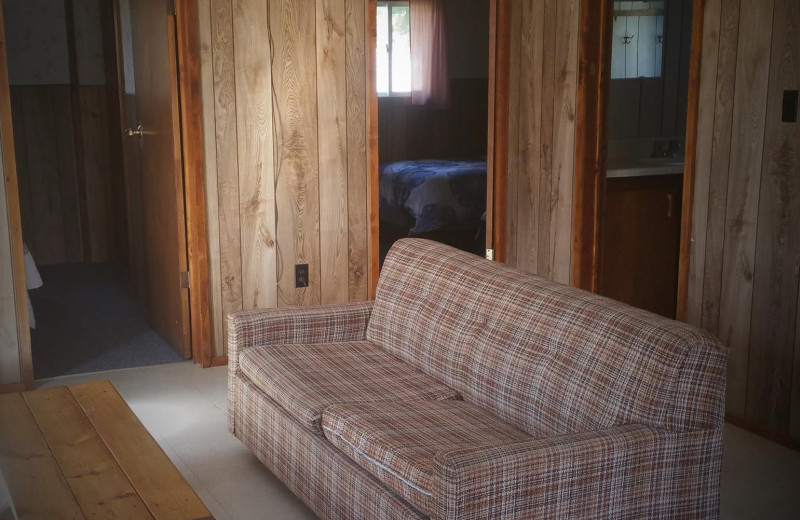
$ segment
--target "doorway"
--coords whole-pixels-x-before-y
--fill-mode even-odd
[[[202,162],[184,177],[184,153],[193,150],[194,136],[182,128],[179,102],[191,103],[195,98],[190,71],[179,74],[187,60],[180,53],[192,44],[175,13],[169,13],[163,2],[68,0],[61,2],[4,0],[4,8],[22,230],[29,295],[33,371],[36,378],[181,361],[193,355],[189,301],[189,261],[187,233],[186,183],[195,191],[198,174],[202,180]],[[192,246],[205,255],[205,240]],[[188,92],[181,100],[180,86]],[[206,314],[199,305],[195,312]],[[202,275],[196,284],[202,288]]]
[[[423,2],[427,8],[416,10],[407,2],[370,0],[368,35],[373,35],[370,47],[371,94],[370,134],[376,136],[370,149],[371,217],[373,267],[376,271],[394,241],[407,236],[436,240],[478,255],[493,258],[495,249],[502,252],[501,233],[496,233],[496,215],[504,210],[498,199],[505,191],[495,189],[505,166],[502,134],[504,128],[507,75],[501,70],[508,51],[508,2],[504,0],[484,0]],[[426,56],[431,60],[412,60],[413,55]]]
[[[675,0],[628,2],[608,1],[582,5],[579,51],[582,64],[579,78],[572,278],[575,285],[673,319],[680,318],[685,295],[693,175],[702,20],[702,0]]]

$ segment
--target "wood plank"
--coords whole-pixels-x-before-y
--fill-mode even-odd
[[[509,265],[517,268],[518,242],[519,233],[518,212],[518,188],[521,172],[519,157],[520,128],[519,115],[523,92],[521,81],[522,74],[521,60],[522,9],[524,5],[531,2],[511,2],[509,61],[509,117],[507,122],[508,132],[508,157],[507,166],[508,170],[506,190],[506,213],[505,262]]]
[[[320,300],[322,304],[343,303],[349,301],[348,171],[348,167],[346,53],[345,0],[317,0],[316,5],[316,73],[318,104],[317,115],[319,183]]]
[[[692,230],[694,190],[697,163],[696,158],[698,135],[698,124],[701,72],[703,49],[704,11],[702,2],[693,5],[690,51],[691,54],[688,81],[687,113],[685,148],[684,174],[682,183],[680,236],[679,241],[675,319],[685,322],[686,316],[687,285],[689,278],[689,255],[692,239]]]
[[[274,109],[276,197],[278,264],[278,304],[282,306],[320,304],[319,179],[317,124],[317,115],[315,25],[316,18],[313,0],[269,0],[269,17],[273,48],[273,62],[283,65],[272,69],[274,92]],[[305,288],[295,288],[295,268],[296,264],[307,264],[309,268],[309,285]]]
[[[725,224],[724,253],[720,307],[719,337],[730,349],[728,369],[727,410],[742,416],[745,412],[746,386],[751,317],[758,203],[758,191],[761,175],[770,60],[770,44],[772,32],[773,0],[743,0],[741,6],[741,18],[749,22],[740,26],[733,113],[733,129]]]
[[[795,439],[800,439],[800,287],[798,290],[798,301],[796,304],[796,325],[794,349],[794,356],[792,378],[792,389],[789,433]]]
[[[59,86],[53,88],[53,122],[52,131],[54,132],[59,172],[59,186],[61,197],[65,252],[64,261],[68,263],[75,263],[83,261],[83,245],[78,186],[78,176],[77,169],[73,118],[69,86]],[[118,211],[124,211],[124,206],[120,206]],[[107,171],[105,175],[111,175],[111,171]]]
[[[111,184],[109,147],[107,102],[105,87],[89,86],[80,86],[80,103],[83,143],[85,190],[89,226],[87,230],[91,246],[91,255],[87,260],[94,262],[105,262],[111,258],[113,249],[114,215],[111,197]]]
[[[20,393],[0,395],[0,465],[18,514],[26,520],[85,519],[84,515],[72,494],[60,469],[21,394]]]
[[[274,155],[272,125],[272,94],[270,70],[271,62],[267,7],[265,0],[233,0],[233,18],[235,73],[239,169],[239,205],[243,309],[277,307],[277,277]]]
[[[217,162],[216,127],[213,53],[210,0],[197,0],[198,20],[198,35],[200,47],[200,66],[201,86],[203,105],[202,109],[204,150],[206,213],[207,219],[208,261],[208,276],[211,330],[211,358],[225,354],[225,328],[222,304],[222,289],[220,243],[219,199]]]
[[[367,131],[366,106],[367,102],[365,1],[361,0],[345,0],[345,50],[347,162],[348,244],[348,290],[349,301],[359,301],[368,299],[368,273],[369,265],[368,250],[367,185],[368,181],[367,158]]]
[[[704,267],[705,263],[708,214],[708,200],[710,188],[710,175],[712,156],[716,106],[717,78],[722,0],[705,0],[704,5],[701,65],[698,98],[697,135],[695,148],[691,234],[691,238],[688,261],[688,278],[686,284],[686,309],[683,317],[679,306],[678,317],[696,326],[701,326]]]
[[[701,321],[703,327],[714,335],[719,333],[720,303],[722,283],[723,245],[725,234],[725,218],[727,206],[727,198],[733,122],[735,84],[736,79],[740,0],[722,0],[718,60],[718,70],[716,74],[716,92],[710,166],[709,195],[707,206],[707,218],[705,264],[703,278],[702,310]]]
[[[552,211],[554,191],[553,184],[553,161],[554,123],[556,96],[556,80],[557,2],[553,0],[545,0],[540,15],[543,21],[543,47],[541,77],[541,106],[540,137],[540,152],[538,174],[532,173],[534,182],[538,182],[539,199],[544,202],[539,204],[537,238],[536,244],[537,266],[536,274],[549,279],[553,276],[551,252],[553,248]]]
[[[539,273],[538,261],[540,198],[540,186],[539,182],[542,127],[545,124],[542,119],[543,88],[542,65],[544,49],[543,31],[545,26],[544,14],[545,6],[544,0],[532,0],[523,3],[520,15],[521,19],[519,46],[519,61],[518,140],[518,165],[519,171],[516,184],[517,215],[515,220],[517,230],[516,243],[516,267],[526,272]]]
[[[25,392],[23,396],[68,485],[85,515],[91,518],[149,519],[153,518],[116,461],[66,386],[49,389]]]
[[[26,140],[24,108],[23,104],[26,98],[25,90],[29,87],[23,86],[11,87],[11,101],[14,137],[15,152],[17,163],[17,172],[22,226],[24,241],[32,253],[36,253],[34,216],[32,208],[32,198],[27,163],[27,154],[28,146]]]
[[[0,333],[1,344],[3,349],[1,366],[9,363],[7,370],[14,374],[15,366],[20,368],[11,381],[0,379],[0,385],[24,383],[26,387],[32,385],[33,377],[29,322],[23,258],[23,244],[12,117],[11,109],[2,3],[0,3],[0,177],[5,181],[0,183],[0,266],[3,289],[0,302],[0,316],[4,316]],[[16,316],[16,332],[13,332],[13,325],[7,316]],[[3,371],[4,379],[7,372]]]
[[[114,387],[107,380],[69,386],[70,391],[155,519],[160,520],[193,520],[209,518],[210,514],[206,508],[160,447],[136,417]]]
[[[205,187],[205,159],[203,147],[203,104],[200,65],[200,54],[198,4],[191,1],[179,1],[176,5],[176,19],[181,119],[181,144],[184,162],[186,240],[187,244],[188,268],[191,277],[189,296],[191,335],[191,351],[194,362],[203,367],[211,366],[211,326],[209,284],[209,276]]]
[[[558,2],[557,16],[556,62],[556,70],[553,155],[553,181],[552,188],[551,250],[552,280],[569,285],[571,272],[572,230],[572,197],[574,174],[575,119],[576,115],[579,24],[580,0],[563,0]]]
[[[374,300],[377,286],[380,267],[379,260],[379,198],[378,175],[379,164],[378,145],[378,100],[375,82],[376,78],[376,17],[377,2],[373,0],[365,1],[366,47],[367,56],[366,65],[367,91],[367,158],[368,162],[367,177],[367,188],[368,196],[367,207],[369,236],[368,241],[368,255],[369,259],[368,276],[369,298]]]
[[[243,302],[242,291],[242,267],[241,252],[239,184],[236,94],[235,89],[233,35],[231,0],[210,0],[213,55],[216,146],[216,167],[217,177],[220,267],[220,272],[223,320],[228,314],[242,309]],[[223,336],[226,343],[227,333],[223,324]]]
[[[52,115],[54,111],[51,88],[26,90],[26,98],[23,103],[26,123],[25,128],[26,134],[25,139],[29,146],[27,160],[35,228],[35,242],[38,248],[36,261],[40,265],[65,263],[64,225],[61,208],[62,204],[59,183],[59,164]]]
[[[776,0],[769,74],[769,86],[757,226],[752,308],[752,326],[749,339],[749,356],[747,371],[746,418],[778,431],[789,431],[793,386],[800,384],[792,379],[798,295],[800,284],[800,176],[800,130],[796,124],[781,124],[783,91],[796,88],[800,79],[800,45],[795,32],[800,25],[800,3],[793,0]]]
[[[483,126],[487,127],[487,137],[488,145],[487,156],[491,158],[493,167],[487,174],[487,210],[486,245],[494,250],[495,261],[506,262],[506,220],[508,200],[507,185],[508,181],[509,113],[509,72],[511,56],[511,0],[495,0],[490,9],[494,7],[495,20],[490,29],[490,83],[488,87],[487,98],[491,99],[486,121]],[[460,109],[457,114],[470,114],[478,120],[453,126],[466,132],[468,128],[475,128],[471,134],[481,137],[480,128],[481,119],[479,113]],[[459,141],[470,142],[469,133]]]

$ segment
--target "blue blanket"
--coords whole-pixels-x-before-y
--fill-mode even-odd
[[[486,161],[462,161],[426,160],[396,162],[381,165],[379,183],[381,219],[396,224],[410,226],[409,235],[413,236],[462,224],[479,224],[486,208]]]

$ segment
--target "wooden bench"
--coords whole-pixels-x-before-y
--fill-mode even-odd
[[[20,520],[89,519],[119,518],[161,520],[191,520],[212,519],[212,515],[108,380],[12,394],[0,395],[0,466],[18,516]]]

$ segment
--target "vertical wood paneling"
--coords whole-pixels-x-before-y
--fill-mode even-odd
[[[349,301],[349,266],[347,144],[347,108],[345,0],[316,0],[316,70],[318,105],[319,186],[320,264],[320,299],[322,304],[341,303]]]
[[[211,325],[211,358],[225,356],[225,327],[222,306],[222,293],[218,178],[217,165],[214,78],[212,33],[210,0],[198,0],[198,34],[200,49],[200,65],[203,117],[205,181],[209,275],[209,290]]]
[[[240,218],[243,309],[277,306],[276,272],[274,144],[272,140],[272,90],[270,72],[271,61],[266,0],[233,0],[234,14],[235,83],[236,87],[239,171],[239,210]]]
[[[40,94],[35,91],[27,90],[23,102],[25,139],[29,147],[26,163],[28,180],[32,196],[32,210],[35,226],[33,230],[38,251],[36,260],[43,265],[48,264],[62,263],[65,257],[64,224],[61,207],[62,202],[59,187],[59,173],[57,149],[51,116],[53,112],[51,89],[47,89]]]
[[[760,183],[770,57],[770,45],[772,30],[773,1],[742,0],[740,17],[748,22],[740,25],[733,113],[733,128],[725,223],[724,253],[722,275],[722,290],[720,302],[719,336],[730,349],[728,372],[729,387],[727,394],[728,409],[740,415],[745,413],[746,380],[752,304],[753,272],[754,264],[759,187]]]
[[[758,215],[758,224],[753,285],[752,328],[749,340],[746,411],[747,418],[775,430],[784,431],[789,429],[797,309],[800,257],[800,158],[800,131],[797,124],[775,124],[781,120],[783,90],[796,89],[800,83],[800,44],[797,39],[800,26],[800,4],[793,0],[776,0],[772,43],[770,56],[769,85],[765,133]]]
[[[513,139],[515,147],[510,147],[510,152],[516,147],[518,156],[513,162],[515,168],[519,168],[520,174],[516,176],[516,196],[507,200],[516,200],[516,217],[513,221],[517,233],[515,242],[516,256],[515,267],[531,272],[538,272],[537,256],[539,233],[538,225],[539,209],[539,185],[542,120],[542,71],[544,12],[544,0],[523,2],[520,15],[521,23],[518,48],[519,58],[519,83],[514,102],[518,128],[517,138]]]
[[[521,40],[523,2],[511,2],[510,23],[510,39],[512,43],[509,49],[509,90],[508,149],[506,199],[506,236],[504,241],[506,245],[506,263],[514,267],[518,267],[517,259],[519,244],[517,237],[522,236],[519,231],[518,212],[519,173],[520,168],[519,153],[520,132],[517,131],[519,127],[521,101],[520,97],[522,70],[521,62],[522,52],[522,46],[514,43]]]
[[[201,0],[198,6],[206,171],[210,290],[212,313],[212,356],[222,363],[226,352],[225,315],[240,309],[355,301],[368,298],[368,229],[366,4],[365,0]],[[295,264],[309,264],[310,287],[295,288]]]
[[[734,95],[738,40],[739,14],[739,0],[723,0],[722,2],[714,106],[714,124],[704,132],[712,136],[712,152],[710,166],[709,194],[707,204],[707,222],[701,322],[705,328],[714,334],[718,333],[722,277],[722,266],[730,156],[733,122]]]
[[[107,106],[105,87],[84,87],[80,89],[81,118],[83,141],[83,153],[86,200],[89,227],[88,231],[91,254],[90,260],[96,262],[106,261],[111,257],[113,249],[112,236],[115,229],[113,215],[111,176],[110,145],[108,131]]]
[[[317,97],[315,31],[316,13],[314,0],[269,0],[269,20],[271,37],[273,44],[273,64],[274,103],[273,112],[276,153],[276,188],[278,263],[278,305],[307,305],[320,303],[319,178],[317,128]],[[295,264],[309,264],[309,284],[307,288],[295,288]]]
[[[216,166],[218,197],[219,243],[220,255],[220,271],[223,319],[229,313],[242,309],[242,266],[239,212],[239,177],[237,127],[236,94],[234,72],[234,63],[232,12],[230,0],[211,0],[212,55],[214,82]]]
[[[691,237],[689,260],[689,278],[687,286],[687,304],[686,321],[697,326],[701,325],[705,258],[706,254],[708,211],[708,196],[710,188],[710,175],[713,145],[712,132],[714,125],[717,86],[717,72],[719,49],[722,0],[706,0],[704,6],[703,25],[703,45],[701,57],[701,70],[698,97],[698,130],[696,143],[694,192],[692,210]]]
[[[347,154],[348,254],[349,301],[365,300],[368,296],[367,191],[367,132],[366,109],[367,97],[365,31],[365,2],[361,0],[345,0],[345,78],[346,82]]]
[[[794,0],[706,0],[701,76],[697,150],[687,308],[687,319],[717,335],[730,349],[728,369],[727,412],[769,431],[800,438],[800,274],[800,147],[797,124],[780,122],[783,91],[800,87],[800,44],[796,36],[800,20],[800,6]]]
[[[556,63],[554,139],[553,146],[553,193],[550,203],[553,217],[551,221],[552,247],[551,254],[552,280],[569,285],[571,269],[572,191],[574,172],[575,119],[576,109],[579,12],[580,0],[563,0],[558,2],[557,19]]]
[[[511,58],[508,185],[507,258],[517,268],[569,284],[572,240],[572,186],[574,175],[575,118],[577,78],[579,17],[579,1],[558,2],[551,0],[526,0],[512,3]]]

